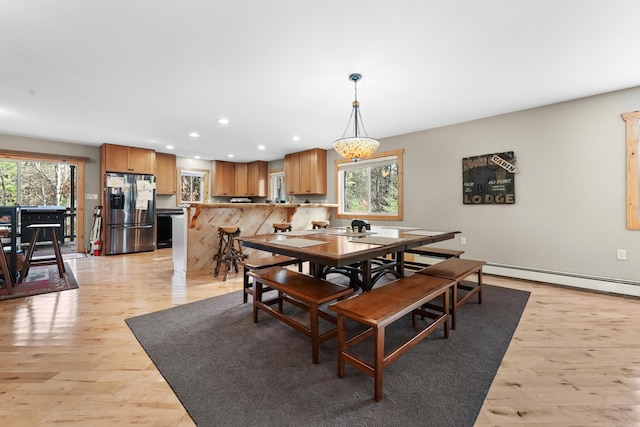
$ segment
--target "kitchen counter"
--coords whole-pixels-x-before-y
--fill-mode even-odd
[[[318,203],[247,203],[191,203],[189,207],[214,208],[261,208],[265,207],[284,208],[296,208],[300,207],[305,208],[314,208],[321,207],[334,208],[339,206],[338,204]]]
[[[315,203],[195,203],[186,208],[186,230],[184,241],[179,245],[186,254],[180,254],[181,258],[186,259],[186,265],[184,273],[212,274],[215,267],[214,256],[218,248],[218,227],[223,226],[240,226],[242,236],[273,233],[273,223],[291,223],[293,230],[307,230],[312,228],[311,222],[317,220],[331,220],[331,210],[339,204]],[[270,253],[248,249],[247,252],[253,257],[270,256]],[[173,248],[176,252],[176,236],[174,232],[173,239]]]

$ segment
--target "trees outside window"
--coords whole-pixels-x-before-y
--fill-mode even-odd
[[[181,170],[180,173],[180,190],[178,203],[191,203],[189,202],[201,203],[205,202],[208,197],[208,172],[200,170],[196,171]]]
[[[17,205],[26,206],[60,206],[71,207],[71,195],[72,165],[57,163],[34,161],[23,161],[1,160],[0,165],[0,205],[7,206]]]
[[[284,171],[279,171],[270,173],[270,189],[271,187],[270,196],[272,201],[279,201],[286,200],[285,184],[285,180]]]
[[[337,168],[338,196],[340,204],[338,217],[349,218],[382,219],[396,220],[402,218],[402,150],[378,154],[367,159],[356,162],[341,161],[337,162]]]

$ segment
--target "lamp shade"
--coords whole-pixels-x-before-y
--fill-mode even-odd
[[[360,126],[362,122],[361,114],[359,109],[360,105],[357,99],[357,82],[362,79],[362,75],[358,73],[354,73],[349,76],[349,80],[354,82],[355,98],[352,104],[352,112],[346,129],[341,138],[337,140],[333,143],[334,150],[344,158],[349,160],[356,161],[369,157],[375,152],[379,145],[379,141],[373,138],[367,136],[365,131],[363,136],[360,135]],[[345,137],[352,118],[354,122],[354,133],[352,137]],[[364,132],[364,125],[362,125],[363,129]]]
[[[373,154],[379,146],[379,142],[375,139],[367,137],[349,137],[336,140],[333,144],[334,150],[344,158],[349,160],[356,161],[366,158]]]

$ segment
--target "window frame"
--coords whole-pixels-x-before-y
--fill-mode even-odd
[[[269,175],[268,195],[267,199],[275,203],[274,190],[275,192],[274,186],[274,182],[276,178],[282,177],[283,183],[282,193],[282,198],[279,198],[279,201],[285,200],[287,199],[286,186],[285,188],[286,183],[285,179],[284,169],[272,169],[268,171]]]
[[[185,204],[198,203],[206,203],[208,199],[209,195],[209,171],[204,169],[178,169],[178,184],[176,202],[177,200],[177,205]],[[182,200],[182,180],[184,176],[198,176],[202,178],[202,189],[201,200],[197,201],[189,200]]]
[[[640,230],[640,177],[639,173],[640,165],[640,158],[638,158],[640,117],[640,111],[623,113],[622,116],[626,123],[627,185],[626,209],[627,213],[627,229],[634,230]]]
[[[403,157],[404,149],[399,149],[385,152],[375,153],[361,162],[367,162],[386,157],[396,157],[398,166],[398,210],[396,215],[385,215],[366,213],[367,214],[347,213],[343,212],[342,199],[343,201],[340,173],[340,165],[351,164],[352,161],[345,159],[339,159],[335,160],[335,191],[338,207],[336,211],[335,217],[342,219],[359,219],[389,221],[399,221],[403,219]]]

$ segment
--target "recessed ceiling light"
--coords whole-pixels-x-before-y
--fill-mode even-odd
[[[166,148],[171,150],[175,148],[174,147],[173,145],[167,145]]]
[[[218,123],[223,124],[229,124],[229,120],[226,118],[220,118],[218,121]]]
[[[200,136],[197,132],[191,132],[189,135],[190,137],[197,138]]]
[[[259,145],[257,148],[260,150],[264,150],[267,148],[263,145]]]
[[[294,135],[292,138],[293,141],[299,141],[300,139],[301,138],[297,135]]]
[[[234,154],[228,154],[227,157],[232,158],[234,157]]]
[[[196,159],[200,159],[200,157],[201,156],[197,155],[193,157]]]

